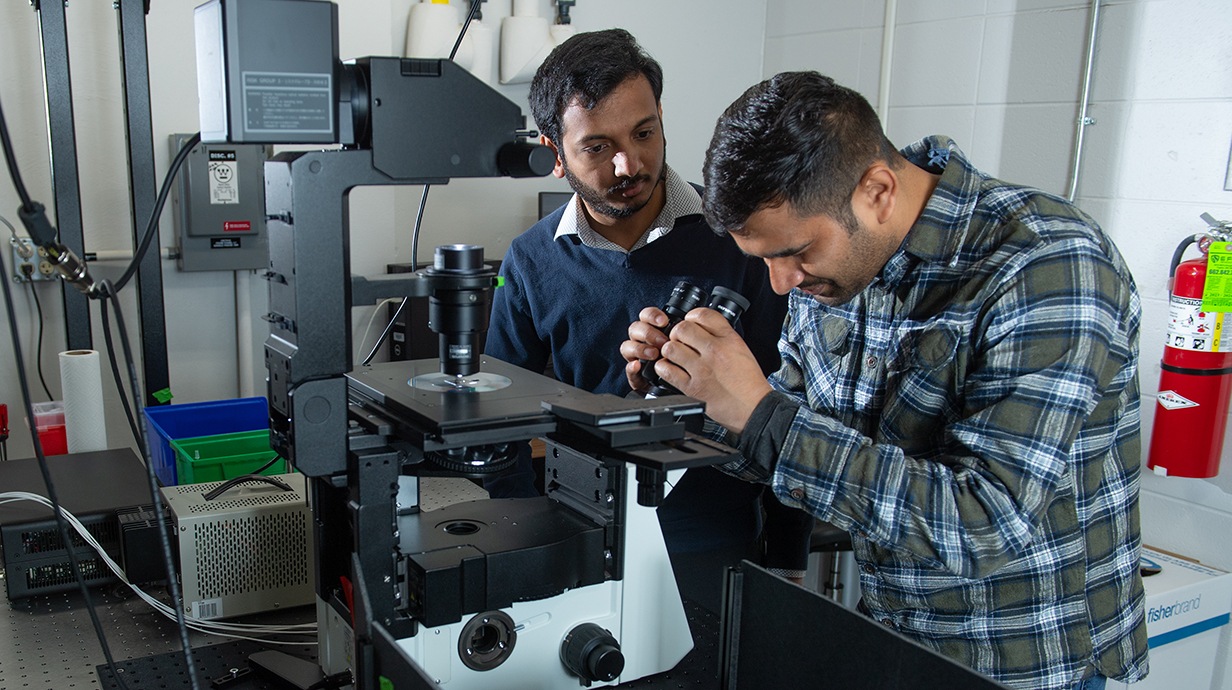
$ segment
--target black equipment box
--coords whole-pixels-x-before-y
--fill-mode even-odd
[[[906,637],[886,625],[774,574],[746,560],[727,571],[720,638],[720,690],[742,690],[748,688],[893,688],[897,690],[1009,690],[1004,685],[935,652]]]
[[[120,561],[120,529],[116,510],[150,503],[146,469],[134,453],[128,448],[46,457],[61,506],[77,517],[114,560]],[[23,597],[75,589],[77,584],[51,508],[30,500],[0,504],[0,538],[8,599],[13,600]],[[36,458],[0,462],[0,491],[21,491],[48,496]],[[73,546],[86,582],[91,585],[109,584],[118,580],[94,550],[74,533]]]

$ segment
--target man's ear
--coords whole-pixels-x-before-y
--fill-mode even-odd
[[[862,210],[874,219],[881,224],[888,222],[892,215],[901,189],[901,183],[894,171],[882,162],[876,162],[866,170],[855,190],[852,201],[853,209],[861,216],[858,210]]]
[[[552,173],[558,179],[564,177],[564,164],[557,145],[545,136],[541,135],[540,138],[542,144],[550,148],[556,156],[555,164]]]
[[[657,104],[658,117],[660,124],[660,128],[661,136],[664,141],[664,147],[666,147],[666,139],[665,130],[663,124],[663,111],[662,107],[661,102]]]

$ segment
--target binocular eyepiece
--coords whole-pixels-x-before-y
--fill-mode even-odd
[[[676,325],[683,321],[688,312],[702,305],[707,295],[704,291],[685,281],[680,281],[673,290],[663,308],[669,319],[667,326],[659,329],[668,337]],[[750,304],[749,301],[736,291],[717,285],[712,291],[704,306],[719,312],[733,327]],[[678,395],[682,393],[660,378],[654,368],[655,360],[641,360],[641,375],[651,386],[648,396],[659,397],[667,395]]]

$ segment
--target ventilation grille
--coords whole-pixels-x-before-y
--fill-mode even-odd
[[[26,555],[47,555],[66,551],[59,530],[53,525],[42,529],[35,529],[21,532],[22,553]],[[89,533],[105,548],[118,546],[117,523],[113,520],[104,520],[84,525]],[[73,546],[78,548],[86,546],[85,540],[69,525]]]
[[[31,567],[26,570],[26,580],[29,590],[38,590],[76,582],[70,562],[66,560],[60,563]],[[113,575],[100,558],[96,557],[77,560],[85,582],[108,578]]]
[[[193,526],[193,534],[199,599],[209,599],[244,593],[298,586],[309,582],[308,517],[304,512],[265,515],[253,517],[219,520]],[[296,494],[286,494],[293,499]]]
[[[304,499],[298,491],[280,491],[275,493],[252,495],[229,500],[214,500],[188,506],[188,513],[193,514],[210,514],[237,509],[302,502]]]
[[[182,496],[186,496],[195,494],[199,495],[204,494],[220,486],[227,480],[213,482],[175,485],[170,487],[164,487],[162,491],[173,493]]]

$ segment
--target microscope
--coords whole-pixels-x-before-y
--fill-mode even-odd
[[[271,334],[265,346],[272,446],[310,480],[321,670],[330,675],[350,670],[358,690],[436,688],[542,689],[617,684],[672,669],[693,645],[654,509],[663,498],[667,471],[724,462],[734,451],[698,436],[704,406],[678,394],[645,401],[595,395],[481,355],[477,346],[486,327],[486,302],[499,281],[475,245],[438,247],[431,269],[368,278],[349,274],[349,192],[364,185],[444,184],[453,177],[542,176],[552,170],[554,155],[533,142],[519,107],[449,60],[366,57],[344,64],[338,58],[338,12],[334,3],[315,0],[214,0],[195,9],[195,28],[203,142],[341,144],[341,149],[282,153],[265,164]],[[430,297],[431,326],[441,339],[440,359],[352,367],[349,308],[403,296]],[[483,477],[512,464],[518,443],[546,437],[546,497],[472,501],[430,511],[419,511],[418,477]]]

